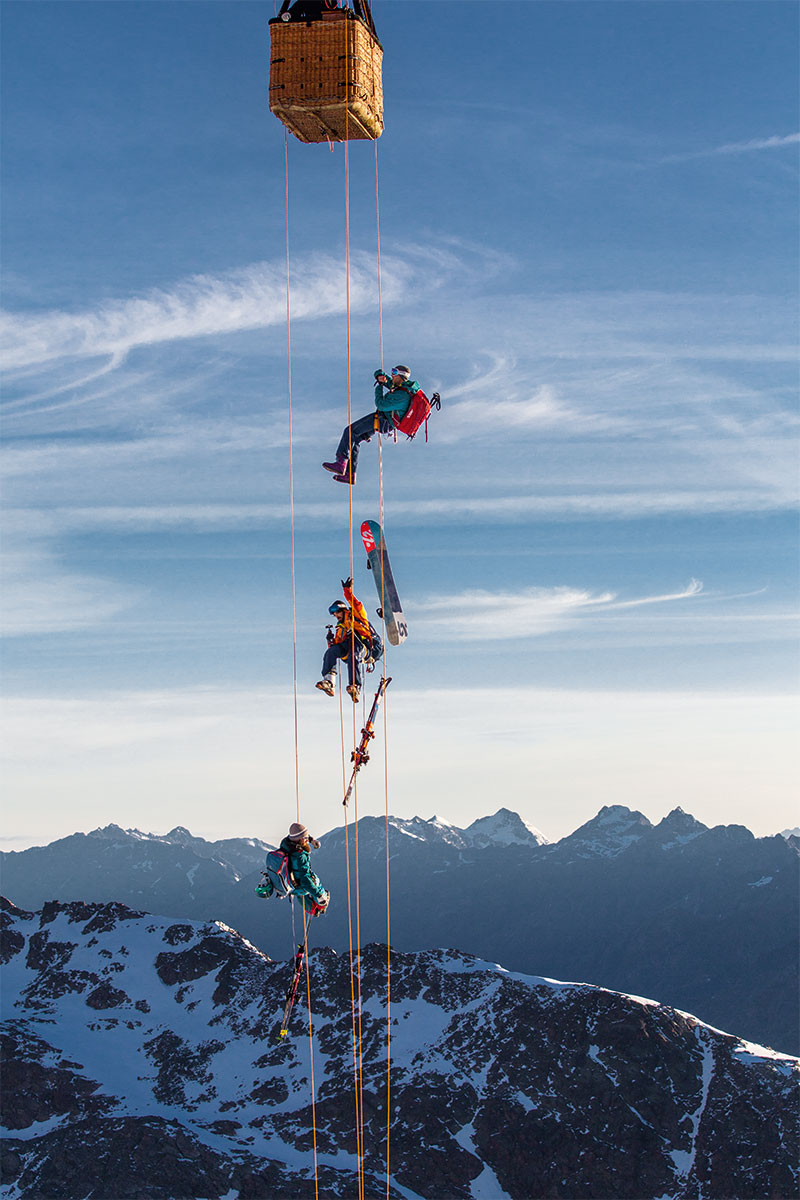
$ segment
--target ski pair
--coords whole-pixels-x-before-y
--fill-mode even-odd
[[[306,946],[308,935],[306,930],[306,939],[298,948],[295,956],[293,976],[286,993],[284,1010],[279,1033],[279,1038],[285,1038],[288,1033],[288,1024],[294,1004],[306,955]]]
[[[354,764],[350,780],[342,803],[346,807],[352,793],[356,776],[361,766],[369,761],[369,753],[368,749],[369,741],[375,737],[374,723],[381,700],[388,685],[391,681],[391,677],[383,677],[380,682],[364,727],[361,732],[361,737],[358,745],[351,754],[351,760]]]

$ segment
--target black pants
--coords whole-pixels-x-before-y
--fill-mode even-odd
[[[336,451],[336,458],[350,460],[352,474],[356,471],[359,449],[359,444],[372,436],[376,431],[376,417],[378,424],[378,431],[384,434],[390,433],[394,427],[390,417],[384,413],[373,412],[361,418],[345,428]]]
[[[348,683],[360,687],[362,682],[360,664],[366,656],[365,648],[356,637],[353,648],[353,641],[349,637],[343,642],[328,646],[323,659],[322,668],[323,677],[334,671],[339,660],[345,660],[348,668]],[[351,653],[354,647],[355,653]]]

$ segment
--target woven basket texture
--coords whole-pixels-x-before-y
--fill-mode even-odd
[[[270,109],[300,141],[313,142],[377,139],[383,130],[382,49],[368,27],[352,14],[340,10],[342,19],[325,19],[308,23],[270,21],[271,55],[269,94]]]

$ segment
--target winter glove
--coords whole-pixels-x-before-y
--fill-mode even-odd
[[[350,576],[345,580],[341,581],[343,590],[350,589],[352,586],[352,580]]]
[[[388,384],[390,380],[386,373],[382,370],[376,370],[374,374],[374,378],[378,381],[382,383]]]

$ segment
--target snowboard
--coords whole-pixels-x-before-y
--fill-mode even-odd
[[[378,522],[367,520],[361,524],[361,536],[367,555],[367,567],[372,570],[385,623],[387,638],[392,645],[400,645],[407,635],[407,626],[398,595],[389,560],[382,529]]]

